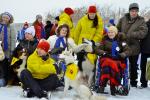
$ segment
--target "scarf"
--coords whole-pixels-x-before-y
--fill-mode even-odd
[[[55,48],[59,48],[61,43],[62,43],[64,49],[65,48],[67,47],[64,40],[64,37],[58,37],[58,39],[57,39],[55,44]]]
[[[113,41],[112,44],[112,57],[118,57],[118,52],[116,48],[118,47],[119,49],[117,41]]]
[[[4,51],[8,50],[8,36],[7,25],[5,24],[0,24],[0,34],[2,32],[3,26],[4,28]]]

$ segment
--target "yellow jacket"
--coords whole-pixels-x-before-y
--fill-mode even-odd
[[[39,55],[38,57],[37,50],[35,50],[34,53],[29,56],[27,62],[27,68],[31,73],[33,77],[39,79],[43,79],[47,77],[51,74],[56,74],[56,70],[54,65],[52,64],[54,64],[54,60],[53,60],[50,58],[45,61],[43,60],[42,59]]]
[[[58,25],[58,26],[63,24],[67,24],[69,26],[70,30],[70,37],[74,38],[73,35],[74,37],[73,33],[74,35],[74,26],[72,20],[69,15],[64,12],[65,13],[62,13],[59,17],[60,22],[59,20]]]
[[[82,42],[82,38],[84,38],[95,41],[96,42],[100,42],[102,40],[103,30],[103,22],[101,17],[97,14],[98,18],[98,24],[97,28],[94,27],[93,29],[93,21],[88,19],[88,15],[83,16],[78,22],[78,23],[75,29],[74,35],[74,39],[76,44],[81,44]]]

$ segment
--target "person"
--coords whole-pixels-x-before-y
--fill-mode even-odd
[[[140,52],[140,40],[144,38],[146,36],[147,32],[147,27],[143,17],[142,17],[138,15],[139,9],[139,5],[136,3],[131,3],[129,6],[129,13],[126,14],[120,19],[118,24],[117,27],[120,33],[121,32],[122,32],[126,34],[127,36],[127,42],[132,51],[131,55],[129,56],[130,70],[130,83],[132,87],[137,87],[137,79],[138,75],[137,70],[138,66],[137,65],[138,56]]]
[[[148,33],[145,38],[141,40],[141,64],[140,62],[141,73],[140,80],[141,84],[140,88],[144,88],[148,87],[148,80],[147,82],[145,75],[146,77],[146,70],[147,58],[150,57],[150,49],[149,45],[150,41],[150,18],[148,22],[147,20],[148,32]]]
[[[26,29],[30,26],[29,25],[27,22],[25,22],[22,29],[19,31],[18,30],[17,39],[18,43],[19,42],[25,38],[25,34],[24,34]]]
[[[49,21],[46,21],[46,26],[44,27],[46,35],[46,39],[50,38],[48,37],[54,34],[50,34],[50,32],[52,28],[53,24],[52,25],[51,21],[47,20]]]
[[[109,21],[108,25],[111,26],[116,26],[115,21],[112,17]]]
[[[35,37],[35,31],[34,26],[31,26],[25,30],[25,37],[22,41],[21,39],[20,43],[17,45],[20,46],[26,49],[27,50],[27,54],[28,56],[34,52],[38,43],[37,39]]]
[[[43,23],[42,22],[42,16],[40,14],[36,16],[36,20],[34,21],[33,25],[35,28],[36,37],[38,41],[41,39],[46,37],[46,36]]]
[[[118,34],[118,31],[116,27],[114,26],[110,26],[108,29],[108,34],[104,36],[103,40],[102,41],[100,44],[100,46],[94,47],[94,53],[100,55],[100,66],[101,68],[100,73],[101,73],[100,77],[100,81],[99,86],[100,84],[100,90],[99,88],[98,92],[103,93],[108,81],[110,81],[110,85],[111,95],[115,95],[116,94],[115,90],[116,92],[115,86],[117,86],[121,85],[121,80],[122,76],[120,76],[124,73],[122,73],[126,67],[125,58],[129,56],[130,54],[130,49],[127,44],[125,34],[121,33]]]
[[[69,7],[66,7],[61,15],[59,15],[58,27],[60,25],[67,24],[69,26],[70,30],[70,37],[74,39],[73,35],[74,37],[74,27],[72,19],[72,17],[74,13],[73,9]]]
[[[50,47],[50,45],[45,39],[41,39],[38,44],[36,49],[33,54],[30,55],[27,60],[27,69],[25,69],[21,72],[20,77],[21,81],[23,85],[23,93],[25,93],[24,97],[25,96],[30,97],[37,96],[39,98],[44,98],[42,97],[48,98],[48,91],[51,91],[56,89],[57,87],[58,78],[56,74],[56,70],[54,65],[54,61],[50,58],[50,56],[48,52]]]
[[[55,35],[56,32],[55,32],[58,26],[59,18],[59,16],[57,16],[56,15],[55,20],[52,27],[50,31],[50,36]]]
[[[14,20],[12,15],[8,12],[3,12],[5,13],[0,14],[0,41],[2,42],[1,45],[5,55],[5,59],[1,61],[0,62],[0,87],[3,86],[7,85],[8,79],[9,77],[8,68],[10,61],[9,62],[11,55],[11,54],[13,50],[15,47],[15,38],[16,34],[15,36],[14,32],[15,34],[13,26],[11,24],[13,23],[13,19]]]
[[[70,30],[68,25],[66,24],[62,24],[64,25],[60,25],[57,29],[56,31],[56,35],[51,36],[48,38],[48,42],[49,42],[51,46],[50,51],[53,49],[58,48],[64,48],[65,49],[66,48],[71,49],[72,47],[72,49],[76,47],[76,44],[75,44],[73,39],[69,37],[70,33]]]
[[[100,18],[100,14],[99,16],[97,12],[96,6],[89,6],[88,10],[88,14],[84,16],[79,20],[75,29],[75,31],[74,40],[76,44],[81,44],[82,42],[82,38],[84,38],[95,41],[96,42],[100,42],[102,38],[103,30],[103,22],[101,16]]]

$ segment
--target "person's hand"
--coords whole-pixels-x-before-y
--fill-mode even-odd
[[[119,55],[121,58],[125,58],[126,56],[126,54],[124,53],[119,53]]]

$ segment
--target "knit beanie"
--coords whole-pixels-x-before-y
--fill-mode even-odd
[[[88,13],[96,13],[97,12],[96,7],[97,6],[89,6],[88,11]]]
[[[9,12],[5,12],[0,15],[4,16],[8,16],[10,20],[14,18],[13,17]]]
[[[135,9],[139,10],[139,5],[136,3],[131,3],[129,6],[129,12],[131,9]]]
[[[38,44],[37,47],[38,48],[39,48],[45,51],[46,52],[48,52],[50,48],[50,44],[46,41],[48,40],[42,39],[41,39]]]
[[[37,19],[41,18],[42,20],[42,15],[38,14],[37,16],[36,14],[36,19]]]
[[[118,30],[117,27],[113,26],[110,26],[108,29],[109,33],[111,31],[115,32],[115,34],[118,34]]]
[[[35,34],[35,30],[34,26],[32,26],[30,27],[25,30],[25,34],[28,33],[32,35],[34,38]]]
[[[69,15],[74,14],[74,12],[72,8],[68,7],[64,9],[64,12],[68,14]]]

